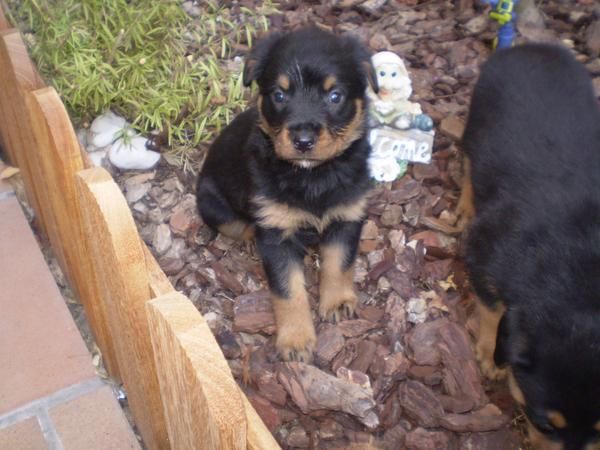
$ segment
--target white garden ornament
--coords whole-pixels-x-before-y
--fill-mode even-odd
[[[420,105],[409,100],[412,90],[412,84],[405,66],[401,58],[393,52],[383,51],[372,56],[372,63],[378,79],[379,90],[377,94],[369,88],[368,93],[371,102],[370,109],[370,123],[371,129],[369,138],[372,148],[372,153],[369,163],[372,177],[378,181],[392,181],[402,175],[406,169],[406,161],[426,163],[430,163],[433,141],[433,123],[430,117],[423,113]]]
[[[87,134],[87,142],[86,149],[95,165],[100,166],[106,155],[111,164],[122,170],[147,170],[153,168],[160,159],[160,154],[146,149],[147,139],[135,132],[124,118],[109,111],[97,117],[93,122]]]

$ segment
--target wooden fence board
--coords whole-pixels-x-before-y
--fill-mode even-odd
[[[154,363],[151,339],[144,305],[151,297],[150,282],[146,267],[143,246],[126,201],[110,174],[100,167],[80,171],[76,176],[80,203],[87,237],[93,240],[94,261],[98,266],[107,308],[110,331],[113,337],[121,375],[128,394],[129,402],[136,423],[148,449],[169,449],[166,425]],[[168,363],[179,364],[177,360]]]
[[[35,147],[30,131],[30,123],[25,106],[24,93],[43,87],[42,83],[28,56],[26,48],[18,31],[13,29],[0,31],[0,125],[0,134],[2,143],[11,163],[19,167],[24,181],[25,189],[29,201],[37,214],[38,224],[43,231],[47,233],[47,224],[40,207],[45,199],[46,192],[43,179],[39,179],[36,160],[27,157],[27,151]]]
[[[219,346],[204,319],[188,298],[181,294],[174,292],[148,302],[146,306],[157,369],[171,444],[174,450],[198,450],[245,449],[247,424],[242,397]],[[165,359],[177,360],[178,364],[164,364]]]
[[[36,222],[48,237],[62,268],[85,307],[91,326],[112,377],[121,377],[127,391],[132,414],[148,449],[195,448],[276,450],[280,448],[235,382],[216,340],[201,315],[188,299],[177,293],[138,234],[127,203],[111,176],[102,168],[90,168],[86,153],[82,153],[65,108],[54,89],[45,87],[27,54],[26,48],[17,30],[11,29],[0,8],[0,142],[11,162],[20,168],[29,202],[36,212]],[[168,414],[169,434],[164,413]],[[154,356],[159,364],[156,372]]]
[[[100,293],[99,281],[92,266],[91,251],[91,242],[85,238],[75,182],[75,174],[84,168],[79,142],[72,127],[67,111],[55,90],[49,87],[26,93],[26,103],[38,152],[38,160],[42,176],[48,189],[47,204],[42,207],[46,210],[46,216],[52,215],[56,230],[50,237],[53,248],[61,248],[66,266],[62,268],[69,276],[72,287],[85,308],[86,314],[108,370],[115,379],[120,379],[116,357],[107,321],[107,315]]]
[[[9,29],[11,27],[7,19],[6,18],[2,7],[0,7],[0,31]]]

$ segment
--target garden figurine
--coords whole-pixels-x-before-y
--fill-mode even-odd
[[[373,55],[372,62],[377,78],[379,89],[378,94],[369,88],[368,93],[371,102],[370,107],[370,123],[371,129],[369,137],[372,148],[372,154],[369,164],[371,171],[371,176],[378,181],[393,181],[405,172],[407,166],[406,161],[428,163],[430,160],[433,141],[433,122],[429,115],[423,114],[420,104],[408,100],[412,93],[412,83],[407,70],[401,58],[393,52],[383,51]]]

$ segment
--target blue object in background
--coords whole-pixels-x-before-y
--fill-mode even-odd
[[[515,26],[516,16],[515,7],[519,0],[482,0],[486,3],[491,5],[493,9],[490,13],[490,17],[495,20],[501,25],[494,43],[494,48],[507,48],[512,46],[513,41],[515,34]]]

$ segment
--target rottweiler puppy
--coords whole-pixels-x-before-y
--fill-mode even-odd
[[[539,449],[598,449],[600,438],[600,111],[588,74],[566,49],[549,45],[532,44],[496,52],[484,66],[474,91],[462,144],[471,167],[459,206],[468,213],[475,212],[467,234],[465,257],[472,285],[479,299],[480,333],[475,347],[483,372],[492,379],[503,375],[499,367],[506,366],[512,395],[523,407],[529,422],[529,436]]]
[[[306,28],[286,34],[273,34],[258,42],[244,63],[243,84],[248,87],[254,80],[258,86],[257,104],[236,117],[210,147],[198,180],[197,195],[199,210],[204,222],[219,232],[234,238],[249,238],[254,234],[268,280],[277,326],[276,346],[283,359],[310,361],[316,339],[305,282],[303,262],[307,246],[320,245],[320,295],[319,314],[322,319],[334,321],[353,315],[358,300],[353,285],[353,264],[365,215],[366,195],[370,185],[367,164],[370,148],[366,135],[367,101],[365,94],[368,82],[377,91],[376,76],[371,66],[369,52],[354,38],[337,36],[315,28]]]

